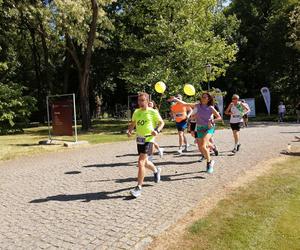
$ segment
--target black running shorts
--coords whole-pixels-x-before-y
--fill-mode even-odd
[[[153,145],[153,143],[152,142],[145,142],[145,144],[137,144],[137,150],[139,155],[142,154],[146,154],[151,155],[152,151],[151,153]]]
[[[230,123],[231,129],[234,131],[240,131],[241,127],[242,127],[243,123]]]

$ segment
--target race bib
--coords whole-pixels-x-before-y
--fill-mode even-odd
[[[146,138],[144,137],[140,137],[139,135],[136,139],[138,145],[145,145],[145,142]]]
[[[183,113],[176,113],[176,117],[182,117],[183,115]]]
[[[236,118],[240,118],[242,116],[240,115],[234,115],[231,117]]]

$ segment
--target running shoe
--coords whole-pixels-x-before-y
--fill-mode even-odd
[[[214,170],[213,168],[215,163],[214,159],[213,161],[212,159],[208,164],[207,162],[207,173],[212,174]]]
[[[154,182],[156,183],[160,182],[161,176],[161,168],[158,167],[157,169],[157,173],[154,173]]]
[[[184,150],[180,149],[177,151],[177,154],[181,155],[183,151]]]
[[[201,162],[205,159],[204,156],[201,156],[199,160],[197,161],[200,162]]]
[[[136,198],[140,196],[142,192],[141,188],[138,186],[135,187],[135,188],[130,191],[131,195]]]
[[[237,151],[239,151],[241,144],[238,144],[236,150]]]
[[[232,153],[236,154],[235,153],[237,152],[237,149],[235,147],[232,151]]]
[[[158,152],[161,159],[163,157],[164,153],[164,148],[159,148]]]
[[[213,148],[213,149],[215,156],[218,156],[219,153],[216,146]]]

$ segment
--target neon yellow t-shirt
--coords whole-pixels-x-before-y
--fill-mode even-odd
[[[146,110],[140,109],[136,109],[133,114],[132,119],[132,121],[136,122],[136,128],[137,136],[144,137],[146,142],[153,142],[155,137],[151,135],[151,133],[156,127],[161,117],[158,111],[154,109],[150,108]]]

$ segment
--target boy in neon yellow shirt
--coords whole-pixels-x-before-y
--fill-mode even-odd
[[[132,196],[137,197],[141,195],[142,187],[145,174],[145,167],[153,171],[154,173],[154,180],[156,183],[160,181],[160,175],[161,169],[156,167],[152,162],[148,160],[148,152],[151,153],[154,139],[162,129],[164,125],[164,123],[161,117],[157,111],[153,109],[148,107],[149,99],[149,95],[146,93],[139,93],[138,98],[138,103],[140,108],[135,111],[132,117],[132,121],[128,129],[128,136],[131,136],[133,130],[135,126],[137,135],[136,139],[137,143],[137,148],[139,156],[138,163],[138,184],[131,192]],[[157,123],[159,125],[156,127]]]

